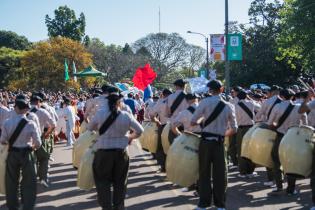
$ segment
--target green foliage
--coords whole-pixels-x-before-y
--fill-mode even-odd
[[[281,26],[283,29],[278,40],[279,50],[280,54],[277,59],[286,62],[290,65],[292,69],[300,71],[308,72],[313,71],[314,74],[315,62],[314,58],[315,56],[315,4],[314,0],[285,0],[284,6],[281,12]]]
[[[31,44],[26,37],[22,36],[20,36],[14,32],[10,31],[8,31],[0,30],[0,47],[4,47],[11,48],[17,50],[25,50],[30,48],[31,46]]]
[[[0,49],[0,73],[1,77],[0,84],[0,88],[6,87],[12,81],[23,76],[21,73],[21,67],[20,69],[21,63],[21,59],[24,54],[24,51],[16,50],[10,48],[2,47]]]
[[[55,16],[54,19],[51,18],[47,15],[46,14],[45,22],[48,29],[48,36],[51,37],[56,37],[60,36],[69,38],[77,41],[81,41],[85,34],[85,28],[86,24],[85,21],[85,17],[83,13],[81,13],[79,18],[76,18],[75,11],[66,6],[60,6],[59,8],[54,11]]]

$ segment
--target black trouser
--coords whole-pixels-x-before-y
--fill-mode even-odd
[[[276,185],[278,189],[282,189],[283,188],[283,184],[282,173],[281,168],[280,170],[281,165],[279,157],[279,147],[281,140],[282,139],[284,135],[280,133],[277,133],[277,136],[274,143],[271,154],[273,162],[274,162],[273,173],[276,183]],[[296,178],[295,178],[291,176],[287,176],[287,180],[288,184],[287,191],[288,193],[292,193],[295,189],[295,186]]]
[[[49,162],[49,158],[50,154],[48,150],[48,143],[49,139],[46,139],[42,138],[42,143],[41,147],[37,150],[35,152],[37,164],[37,174],[40,180],[44,180],[47,181],[48,166]]]
[[[251,160],[241,157],[241,153],[242,143],[243,137],[246,133],[251,127],[252,126],[239,126],[236,136],[237,148],[237,153],[239,170],[240,174],[244,175],[253,173],[255,169],[255,165]]]
[[[13,150],[9,152],[7,159],[6,172],[5,176],[6,198],[7,206],[9,210],[19,210],[19,201],[18,197],[19,187],[21,187],[20,191],[23,203],[23,210],[30,210],[34,209],[36,197],[36,176],[34,162],[32,153],[30,149],[23,149],[13,148]],[[22,170],[22,180],[20,184],[20,176]]]
[[[314,206],[315,204],[315,148],[313,151],[312,167],[312,171],[310,179],[310,183],[312,191],[312,201]]]
[[[96,152],[93,163],[93,170],[95,183],[97,192],[98,202],[103,210],[121,210],[125,209],[124,205],[124,201],[126,192],[128,171],[129,169],[129,157],[126,151],[118,149],[106,150],[101,149]],[[113,200],[111,194],[111,184],[113,187]]]
[[[236,135],[231,136],[233,137],[228,137],[230,138],[229,141],[229,147],[227,152],[229,157],[230,157],[230,160],[234,166],[237,166],[238,165],[237,150],[237,144]]]
[[[158,126],[158,145],[157,150],[155,156],[157,161],[160,166],[162,171],[166,170],[165,169],[165,166],[166,156],[164,152],[162,144],[162,140],[161,135],[163,130],[165,126],[166,125],[160,125],[162,126]]]
[[[225,152],[223,139],[219,141],[201,140],[199,148],[199,192],[200,198],[198,206],[204,208],[211,206],[213,196],[214,205],[220,208],[224,208],[225,206],[226,195],[227,179],[227,172],[225,158]],[[211,175],[213,180],[211,184],[211,182]]]

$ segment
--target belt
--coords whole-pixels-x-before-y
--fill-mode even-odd
[[[9,151],[20,152],[26,152],[30,151],[31,153],[32,149],[31,147],[18,148],[16,147],[11,147],[9,150]]]
[[[249,128],[253,126],[254,125],[239,125],[238,128],[242,128],[240,129],[245,128]]]
[[[100,151],[113,152],[123,152],[127,150],[123,149],[120,149],[116,148],[118,149],[99,149]]]
[[[207,140],[207,138],[214,138],[214,139],[216,138],[215,142],[216,141],[224,141],[224,136],[220,135],[207,132],[201,132],[201,135],[203,139]]]

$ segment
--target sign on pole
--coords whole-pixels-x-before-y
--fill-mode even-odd
[[[207,78],[206,75],[207,77],[206,72],[208,71],[204,68],[200,68],[198,71],[198,77],[202,77]]]
[[[225,36],[222,34],[211,34],[210,37],[210,42],[211,46],[210,57],[212,61],[224,61],[225,59]]]
[[[228,38],[229,42],[228,43],[228,60],[233,61],[238,60],[238,61],[242,60],[242,35],[240,34],[228,34]]]

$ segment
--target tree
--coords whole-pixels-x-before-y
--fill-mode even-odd
[[[1,47],[0,50],[0,73],[1,77],[0,84],[0,88],[3,88],[8,86],[14,79],[20,78],[24,75],[19,74],[21,73],[21,69],[20,67],[21,63],[21,59],[23,56],[25,52],[23,51],[11,49],[12,48]]]
[[[93,56],[94,63],[97,68],[107,74],[107,80],[111,82],[111,83],[118,82],[124,79],[128,79],[132,78],[136,70],[139,66],[143,66],[148,61],[144,55],[140,54],[134,54],[130,48],[128,44],[126,44],[123,49],[121,46],[113,45],[105,45],[103,42],[96,38],[93,38],[90,44],[87,48],[88,50]]]
[[[204,62],[205,64],[206,56],[206,50],[203,48],[198,46],[192,45],[188,45],[187,49],[188,53],[187,60],[186,64],[188,68],[188,76],[191,77],[194,75],[194,71],[198,70],[202,65]]]
[[[149,53],[152,56],[151,61],[152,66],[157,68],[157,72],[158,76],[157,79],[158,81],[173,71],[178,67],[184,64],[186,60],[188,55],[187,50],[187,44],[183,38],[179,34],[175,33],[168,34],[166,33],[158,33],[154,34],[150,34],[145,37],[138,40],[133,44],[133,47],[137,53],[141,48],[145,48]]]
[[[67,38],[61,37],[52,38],[47,41],[43,41],[35,44],[33,48],[29,51],[27,51],[22,59],[22,68],[25,75],[25,79],[27,79],[28,88],[33,89],[45,88],[55,90],[61,90],[69,87],[73,87],[74,83],[71,79],[68,83],[64,81],[64,62],[67,58],[70,69],[69,73],[71,77],[72,70],[71,67],[74,60],[78,70],[82,69],[86,67],[92,63],[91,54],[87,52],[83,45],[76,41]],[[86,79],[82,79],[81,82],[84,83]]]
[[[283,29],[278,40],[278,44],[280,53],[279,60],[287,62],[291,67],[291,68],[301,72],[308,72],[314,70],[315,66],[315,59],[314,61],[315,53],[315,36],[314,38],[315,30],[315,2],[312,0],[285,0],[284,6],[281,12],[281,26]]]
[[[77,41],[81,41],[85,34],[85,25],[86,27],[85,17],[83,13],[81,13],[79,18],[77,20],[74,10],[71,9],[66,6],[60,6],[59,8],[54,11],[55,16],[54,19],[51,18],[47,15],[46,14],[45,22],[48,29],[48,36],[51,37],[55,37],[60,36],[69,38]]]
[[[30,48],[31,46],[31,44],[26,37],[22,36],[20,36],[14,32],[10,31],[8,31],[0,30],[0,47],[4,47],[11,48],[17,50],[25,50]]]

